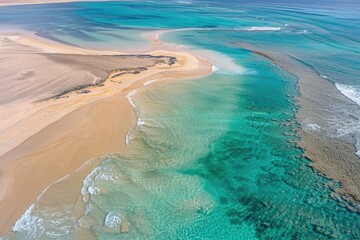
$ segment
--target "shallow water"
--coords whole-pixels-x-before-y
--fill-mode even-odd
[[[242,48],[239,43],[246,42],[274,51],[282,52],[306,64],[331,81],[353,88],[359,86],[360,71],[355,68],[360,58],[358,30],[359,15],[335,4],[319,10],[308,4],[284,7],[276,4],[266,6],[260,2],[253,4],[228,1],[221,4],[209,1],[143,3],[129,2],[77,3],[0,8],[0,22],[17,25],[73,44],[104,48],[134,48],[134,39],[141,39],[140,32],[161,28],[190,29],[166,34],[161,38],[165,41],[185,45],[186,49],[210,59],[216,67],[212,76],[199,79],[150,83],[129,96],[140,120],[127,134],[128,151],[120,156],[110,155],[84,180],[82,190],[85,213],[79,215],[65,205],[52,210],[40,203],[27,211],[14,228],[15,235],[21,239],[73,239],[86,228],[100,239],[217,239],[360,239],[360,215],[345,208],[347,203],[332,198],[332,188],[339,186],[307,166],[309,160],[302,157],[302,151],[296,147],[297,135],[294,129],[300,126],[295,122],[297,89],[295,77],[283,71],[269,61]],[[350,139],[358,134],[356,129],[348,134]],[[354,126],[359,119],[351,118],[356,121],[342,127]],[[13,18],[14,13],[21,14],[22,18]]]

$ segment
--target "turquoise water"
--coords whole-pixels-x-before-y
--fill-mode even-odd
[[[106,48],[134,48],[141,32],[164,28],[203,28],[169,33],[161,37],[164,41],[185,45],[188,49],[208,58],[219,69],[208,77],[181,81],[167,81],[143,87],[131,98],[143,123],[129,130],[128,151],[121,156],[110,155],[85,179],[82,191],[86,212],[78,218],[66,205],[50,209],[43,206],[28,210],[12,229],[19,239],[73,239],[86,228],[98,239],[360,239],[360,214],[348,210],[349,204],[333,197],[332,189],[339,185],[309,167],[309,160],[302,157],[302,150],[296,147],[298,123],[294,120],[297,109],[295,99],[298,95],[296,77],[285,72],[269,61],[242,48],[239,43],[245,42],[290,55],[304,62],[329,80],[352,89],[355,94],[359,86],[360,71],[354,67],[360,64],[359,28],[360,16],[356,10],[357,2],[341,4],[334,2],[325,7],[308,3],[282,6],[277,4],[202,1],[186,2],[158,2],[129,2],[77,3],[10,7],[0,8],[0,22],[35,31],[41,35],[78,45]],[[359,133],[356,127],[348,134],[356,137]],[[140,40],[141,47],[148,45],[144,40]]]

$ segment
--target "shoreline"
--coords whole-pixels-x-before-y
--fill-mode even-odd
[[[0,164],[2,171],[0,178],[0,183],[2,187],[0,207],[2,214],[0,229],[1,236],[10,231],[12,226],[45,189],[59,179],[73,172],[90,159],[98,158],[109,153],[118,153],[126,150],[125,138],[128,130],[136,125],[136,119],[134,110],[127,97],[130,92],[143,86],[146,82],[154,80],[195,78],[211,74],[211,64],[205,60],[194,56],[177,48],[164,45],[165,50],[158,50],[162,47],[159,41],[154,51],[142,54],[158,57],[167,57],[176,58],[176,62],[171,64],[160,62],[139,72],[135,69],[129,71],[116,69],[109,74],[101,86],[93,85],[77,90],[64,93],[61,97],[33,103],[24,101],[20,103],[12,102],[2,109],[8,114],[3,115],[2,130],[7,130],[7,135],[2,135],[2,141],[11,143],[1,151]],[[23,36],[18,47],[31,46],[41,50],[40,52],[55,54],[69,54],[73,51],[81,55],[81,59],[92,53],[94,58],[99,58],[108,52],[103,53],[95,50],[85,50],[70,46],[63,49],[63,45],[47,40]],[[18,207],[15,211],[12,207],[15,201]],[[82,93],[75,91],[91,91]],[[20,40],[15,37],[14,41]]]
[[[356,146],[348,141],[331,135],[327,131],[328,123],[324,122],[324,119],[334,114],[334,109],[325,107],[330,102],[337,103],[332,105],[351,111],[359,111],[358,106],[345,96],[341,94],[333,83],[322,78],[316,71],[303,66],[290,56],[285,56],[257,48],[248,44],[241,44],[241,46],[256,54],[269,60],[284,70],[296,76],[298,79],[297,87],[300,95],[297,99],[297,105],[301,107],[295,117],[301,126],[298,132],[300,137],[298,147],[304,150],[304,156],[311,161],[310,166],[321,174],[341,184],[340,186],[333,189],[332,197],[351,211],[360,212],[360,174],[357,170],[360,166],[359,158],[356,154]]]

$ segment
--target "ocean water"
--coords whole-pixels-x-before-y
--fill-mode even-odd
[[[271,3],[243,1],[150,1],[146,2],[92,2],[0,7],[0,23],[36,32],[40,35],[77,45],[111,49],[141,49],[149,44],[142,38],[141,33],[161,29],[178,29],[161,37],[162,41],[182,45],[184,49],[209,59],[214,65],[214,73],[207,77],[180,81],[150,82],[127,96],[137,114],[138,122],[125,138],[129,150],[121,155],[104,156],[99,165],[84,179],[79,206],[81,214],[65,202],[51,208],[40,199],[48,197],[46,193],[24,213],[4,239],[75,239],[85,232],[100,239],[360,239],[360,215],[354,209],[352,204],[335,195],[333,191],[340,184],[325,177],[308,166],[310,160],[302,157],[303,151],[295,146],[299,138],[295,129],[300,127],[295,118],[298,108],[295,101],[298,96],[297,79],[268,60],[242,47],[244,43],[285,54],[315,70],[323,78],[334,83],[335,87],[355,104],[359,104],[360,86],[360,43],[360,24],[359,3],[350,1],[340,3],[336,1],[292,3],[281,1]],[[341,137],[359,145],[359,112],[349,113],[349,122],[333,122]],[[60,194],[55,183],[53,197]]]

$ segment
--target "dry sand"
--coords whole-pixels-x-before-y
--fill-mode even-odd
[[[170,46],[163,46],[164,50],[157,50],[141,55],[123,55],[119,53],[101,52],[68,46],[47,40],[21,35],[0,37],[0,54],[2,61],[0,81],[3,87],[0,93],[0,170],[0,210],[1,214],[0,225],[0,236],[9,231],[15,222],[36,199],[47,186],[64,176],[75,171],[86,161],[111,153],[116,153],[126,150],[125,137],[128,130],[136,125],[134,112],[126,97],[129,92],[142,86],[147,81],[157,79],[178,79],[205,75],[211,73],[211,65],[205,60],[194,57],[190,54]],[[90,85],[85,88],[76,90],[76,86]],[[158,42],[154,49],[160,49],[162,44]]]

